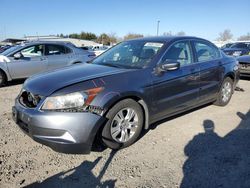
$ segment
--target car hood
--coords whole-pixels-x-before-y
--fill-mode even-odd
[[[250,55],[245,55],[247,56],[241,56],[236,59],[240,62],[249,63],[250,63]]]
[[[45,73],[40,74],[33,76],[24,82],[24,89],[33,93],[34,94],[38,94],[42,96],[48,96],[52,94],[54,92],[64,87],[81,82],[110,75],[117,74],[125,72],[130,71],[130,69],[122,69],[111,67],[91,64],[84,63],[86,64],[75,65],[61,69]]]

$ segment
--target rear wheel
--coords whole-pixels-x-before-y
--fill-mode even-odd
[[[102,142],[108,147],[112,149],[118,149],[127,147],[133,144],[138,138],[141,132],[143,126],[144,118],[142,109],[140,105],[135,101],[131,99],[125,99],[125,100],[118,102],[115,106],[111,108],[107,115],[108,121],[105,125],[102,131]]]
[[[0,70],[0,87],[6,84],[6,76],[4,72]]]
[[[233,80],[231,78],[227,77],[228,78],[225,78],[220,89],[220,92],[218,94],[217,101],[216,99],[215,105],[222,106],[226,106],[229,102],[232,96],[233,92]]]

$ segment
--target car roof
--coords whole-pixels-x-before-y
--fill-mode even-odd
[[[191,39],[206,40],[201,38],[190,36],[156,36],[154,37],[146,37],[133,39],[127,40],[130,41],[147,41],[162,42],[168,42],[174,40],[178,40]]]
[[[74,46],[72,43],[63,41],[29,41],[23,44],[26,46],[26,45],[29,46],[27,45],[40,44],[54,44],[65,45],[69,45]]]

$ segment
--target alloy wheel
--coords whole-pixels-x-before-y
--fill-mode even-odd
[[[223,102],[227,102],[230,98],[232,93],[232,87],[230,82],[225,82],[222,88],[222,100]]]
[[[132,138],[136,131],[138,127],[138,115],[134,109],[130,108],[125,108],[121,110],[114,116],[114,117],[111,124],[111,134],[112,138],[118,142],[123,143],[127,142],[128,141]]]

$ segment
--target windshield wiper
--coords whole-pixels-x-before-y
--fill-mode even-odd
[[[126,68],[123,66],[111,63],[102,63],[98,65],[110,66],[111,67],[122,68]]]

